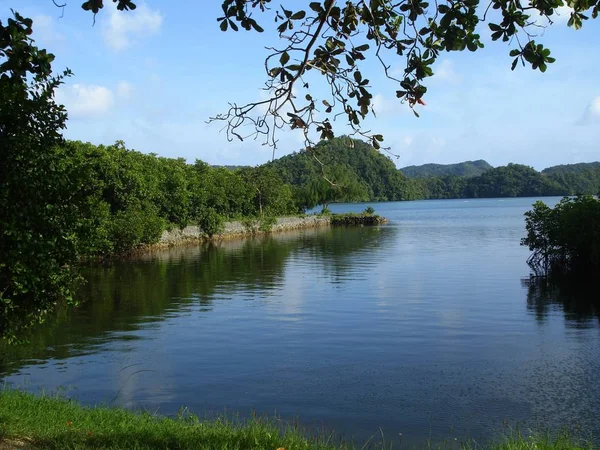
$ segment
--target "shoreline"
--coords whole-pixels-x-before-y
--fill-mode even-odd
[[[260,230],[260,221],[257,219],[245,222],[241,221],[229,221],[224,223],[224,231],[211,237],[204,234],[197,225],[191,225],[181,229],[177,228],[163,231],[159,241],[153,244],[147,244],[133,251],[132,255],[138,255],[171,248],[202,243],[227,241],[290,231],[320,228],[335,226],[370,226],[383,224],[389,221],[385,218],[377,215],[355,214],[335,214],[331,215],[316,215],[277,217],[275,223],[267,230]]]
[[[254,448],[276,450],[355,450],[369,448],[392,449],[392,442],[386,442],[382,430],[381,439],[369,440],[360,447],[352,440],[348,440],[332,431],[313,433],[309,427],[300,426],[299,422],[288,423],[277,418],[258,416],[240,420],[223,416],[213,419],[202,419],[185,408],[178,417],[169,417],[141,410],[130,410],[109,405],[86,406],[62,396],[45,394],[37,395],[4,387],[0,392],[0,415],[3,419],[0,428],[0,449],[38,449],[51,448],[104,449],[123,450],[132,448],[150,450],[170,448],[187,449],[244,450]],[[535,449],[554,450],[591,450],[595,447],[590,435],[578,432],[541,430],[523,432],[515,428],[501,434],[492,441],[476,441],[466,436],[454,441],[443,440],[433,443],[428,440],[415,448],[449,448],[471,450],[531,450]]]

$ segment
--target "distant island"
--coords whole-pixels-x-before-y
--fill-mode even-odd
[[[400,169],[403,174],[410,178],[424,178],[438,176],[448,176],[473,177],[478,176],[494,167],[484,160],[477,160],[475,161],[468,161],[452,164],[438,164],[432,163],[420,165],[413,165],[404,167]]]
[[[397,169],[392,159],[362,141],[341,137],[328,141],[323,141],[310,151],[303,150],[283,157],[266,164],[278,173],[283,182],[292,186],[298,203],[306,207],[333,202],[389,201],[433,199],[561,196],[583,194],[598,194],[600,190],[600,162],[574,164],[554,166],[539,172],[529,166],[511,163],[506,166],[493,167],[484,160],[470,161],[454,164],[428,164]]]

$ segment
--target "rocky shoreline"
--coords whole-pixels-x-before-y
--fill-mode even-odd
[[[269,231],[261,231],[258,227],[239,221],[231,221],[225,223],[223,232],[209,238],[200,230],[198,226],[190,226],[180,229],[165,230],[162,235],[158,243],[151,245],[152,248],[168,247],[208,241],[211,240],[216,241],[236,239],[251,236],[292,230],[323,227],[331,225],[331,216],[318,216],[293,217],[283,217],[277,218]]]
[[[386,223],[387,219],[379,216],[365,215],[341,215],[314,215],[291,217],[283,217],[277,218],[274,224],[266,231],[260,229],[258,222],[229,221],[225,223],[223,232],[209,238],[196,226],[188,226],[182,229],[176,228],[169,230],[165,230],[157,243],[146,246],[134,253],[141,253],[173,247],[200,243],[210,241],[221,241],[239,239],[247,237],[296,230],[345,225],[376,225]]]

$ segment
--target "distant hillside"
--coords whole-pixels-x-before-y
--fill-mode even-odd
[[[600,193],[600,162],[593,162],[591,163],[581,163],[555,166],[544,169],[541,173],[566,189],[569,194],[573,195],[585,193],[590,194],[596,194]]]
[[[490,164],[483,160],[478,160],[476,161],[468,161],[452,164],[427,164],[416,166],[408,166],[400,169],[403,174],[410,178],[424,178],[436,176],[447,176],[472,177],[478,176],[493,168]]]
[[[552,166],[542,170],[541,174],[548,175],[574,173],[588,172],[600,169],[600,162],[592,162],[590,163],[580,163],[560,165]]]
[[[408,167],[398,170],[392,160],[363,141],[342,137],[319,143],[313,150],[296,152],[266,164],[274,170],[285,183],[291,184],[299,209],[305,209],[317,205],[326,205],[333,202],[382,201],[429,199],[558,196],[580,194],[595,194],[600,192],[600,163],[586,163],[551,167],[541,172],[525,165],[511,164],[494,168],[484,160],[472,161],[449,165],[435,164]]]
[[[250,167],[251,166],[239,165],[214,165],[211,167],[218,168],[224,168],[231,171],[235,171],[236,170]]]
[[[396,168],[392,160],[363,141],[344,137],[340,137],[329,141],[322,141],[311,151],[304,150],[285,156],[267,164],[275,169],[284,181],[294,186],[299,196],[305,196],[304,205],[325,203],[329,201],[384,201],[407,200],[416,198],[412,183]]]

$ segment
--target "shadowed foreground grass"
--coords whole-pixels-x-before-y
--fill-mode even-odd
[[[37,396],[9,389],[0,390],[0,450],[16,448],[27,449],[212,449],[240,450],[244,449],[287,450],[301,450],[308,449],[323,450],[364,448],[368,446],[353,447],[326,436],[308,438],[299,429],[289,426],[284,428],[276,421],[257,419],[239,422],[225,420],[201,421],[195,416],[186,414],[174,419],[143,413],[130,412],[120,408],[102,407],[88,408],[56,396]],[[566,434],[551,438],[548,434],[528,438],[516,433],[497,445],[483,447],[473,442],[462,447],[469,450],[486,448],[492,450],[558,450],[593,449],[592,445],[576,445]],[[381,448],[381,444],[372,443],[369,447]],[[439,448],[452,448],[452,445],[443,445]],[[433,448],[425,443],[424,448]]]

